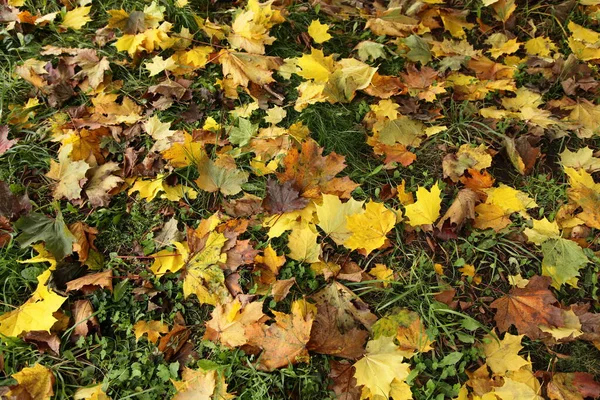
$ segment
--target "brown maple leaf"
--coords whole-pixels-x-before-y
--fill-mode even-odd
[[[9,129],[7,125],[3,125],[1,126],[0,127],[0,155],[1,155],[11,148],[13,145],[17,143],[18,139],[10,140],[8,140],[8,137]]]
[[[274,179],[270,178],[267,182],[267,193],[263,203],[263,208],[271,214],[278,214],[289,211],[304,209],[310,200],[300,196],[299,191],[292,187],[292,181],[290,181],[280,184]]]
[[[511,325],[515,325],[519,333],[526,335],[531,339],[538,339],[543,333],[539,328],[540,324],[551,327],[559,327],[564,326],[561,310],[552,304],[557,302],[556,298],[548,288],[552,281],[550,277],[533,276],[525,288],[514,287],[508,294],[494,301],[489,307],[497,309],[495,320],[500,331],[503,332],[507,331]]]
[[[285,167],[285,171],[277,174],[279,181],[284,183],[290,181],[293,183],[293,187],[300,192],[303,197],[312,198],[317,198],[323,193],[336,195],[341,198],[350,198],[351,192],[359,186],[348,177],[336,178],[335,176],[345,168],[345,157],[334,152],[323,157],[323,148],[319,147],[315,141],[308,140],[302,144],[302,148],[300,152],[296,149],[291,149],[283,161]]]
[[[269,326],[255,324],[247,327],[245,333],[249,340],[249,344],[263,350],[260,356],[257,367],[259,370],[268,371],[300,362],[304,362],[308,360],[308,353],[306,346],[310,338],[310,334],[313,321],[313,316],[311,312],[305,314],[298,312],[287,314],[274,311],[275,319],[275,323]]]
[[[357,387],[357,382],[354,377],[355,369],[353,365],[346,360],[338,361],[334,360],[330,360],[330,372],[328,376],[332,380],[332,384],[328,387],[336,393],[336,398],[340,400],[359,400],[361,397],[361,391],[360,387]]]
[[[366,330],[359,329],[355,327],[348,329],[341,328],[337,318],[337,308],[327,303],[321,303],[317,305],[317,315],[314,322],[307,348],[318,353],[333,355],[339,357],[351,359],[356,359],[364,354],[364,347],[369,334]]]

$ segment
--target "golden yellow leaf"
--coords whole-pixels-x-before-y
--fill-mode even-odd
[[[325,57],[322,50],[311,48],[311,54],[303,54],[297,61],[297,65],[301,70],[296,73],[305,79],[312,80],[316,83],[326,83],[329,79],[330,74],[334,71],[335,67],[334,63],[333,56],[329,56]]]
[[[118,39],[113,45],[115,46],[118,51],[125,51],[132,57],[139,51],[140,51],[142,47],[142,43],[144,42],[145,38],[144,34],[134,34],[136,35],[129,34],[125,34]]]
[[[544,36],[540,36],[529,40],[525,43],[524,48],[528,54],[537,56],[542,57],[550,57],[551,53],[557,50],[556,46],[552,40]]]
[[[358,385],[364,385],[370,392],[372,396],[380,396],[383,398],[389,398],[392,387],[392,383],[395,379],[401,382],[405,381],[410,371],[409,364],[403,362],[406,353],[402,351],[394,343],[394,338],[382,336],[379,339],[372,340],[367,343],[365,356],[354,364],[355,370],[354,376]]]
[[[586,146],[577,150],[575,153],[566,148],[560,155],[561,159],[560,163],[565,167],[568,167],[576,169],[583,169],[589,172],[595,172],[600,170],[600,158],[594,156],[593,150]]]
[[[344,241],[344,246],[352,250],[360,249],[364,249],[367,254],[384,245],[387,235],[394,227],[396,223],[396,214],[392,211],[388,209],[381,203],[371,201],[366,204],[364,212],[360,213],[356,213],[346,217],[347,223],[346,228],[350,231],[351,235]]]
[[[369,270],[369,274],[372,275],[377,279],[383,281],[382,283],[383,287],[387,287],[391,284],[389,282],[394,280],[394,271],[383,264],[375,264],[375,266]]]
[[[156,55],[150,61],[145,64],[146,69],[150,72],[149,76],[154,76],[164,71],[170,71],[176,68],[177,65],[174,59],[170,57],[165,59],[158,55]]]
[[[350,198],[348,202],[342,203],[338,196],[327,194],[322,195],[322,204],[316,206],[316,211],[319,221],[317,225],[338,245],[342,245],[350,237],[352,233],[347,227],[347,222],[346,217],[362,212],[363,203]]]
[[[219,265],[227,261],[227,254],[220,252],[228,239],[222,233],[210,232],[207,237],[204,248],[196,254],[190,255],[186,268],[186,272],[183,285],[184,298],[195,294],[201,304],[209,304],[214,305],[221,304],[232,297],[231,296],[225,285],[225,278],[222,270]]]
[[[523,232],[527,237],[530,242],[540,245],[548,239],[553,238],[558,238],[560,233],[558,225],[555,221],[551,222],[545,217],[540,220],[532,220],[533,228],[525,228]]]
[[[235,397],[227,392],[227,385],[223,374],[215,370],[202,370],[204,369],[193,370],[185,366],[182,373],[182,381],[171,380],[177,392],[171,400],[229,400]]]
[[[291,250],[288,256],[294,260],[310,263],[318,262],[321,254],[321,247],[317,241],[318,235],[314,226],[309,226],[298,228],[294,228],[290,234],[288,240],[288,248]]]
[[[528,361],[518,355],[519,351],[523,348],[521,341],[524,335],[512,335],[509,333],[505,333],[504,337],[501,341],[495,334],[487,334],[484,339],[483,348],[486,358],[486,363],[495,374],[504,375],[508,371],[515,371],[526,365],[530,364]]]
[[[50,400],[54,394],[53,386],[55,379],[51,370],[44,366],[38,363],[37,363],[32,367],[27,367],[16,373],[10,376],[17,381],[17,385],[10,386],[10,391],[6,395],[6,399],[25,399],[46,400]]]
[[[542,400],[545,399],[541,396],[534,390],[531,387],[524,383],[516,381],[510,378],[504,377],[504,382],[503,386],[494,388],[493,392],[496,396],[502,400]]]
[[[185,60],[187,64],[195,68],[201,68],[205,66],[209,59],[209,55],[215,50],[209,46],[198,46],[191,49],[185,53]]]
[[[408,219],[407,223],[413,227],[432,224],[440,217],[441,203],[441,190],[436,182],[429,191],[423,187],[419,187],[416,194],[417,199],[415,203],[406,205],[404,214]]]
[[[73,399],[76,400],[111,400],[106,394],[102,388],[102,384],[98,384],[98,385],[90,387],[84,388],[79,388],[75,393]]]
[[[171,147],[161,153],[164,159],[168,161],[174,168],[179,168],[201,163],[207,156],[202,142],[194,141],[192,135],[186,132],[184,135],[184,139],[183,143],[177,142],[172,144]]]
[[[133,327],[134,333],[137,341],[145,334],[147,335],[148,339],[151,343],[156,343],[162,334],[169,332],[168,325],[160,321],[147,321],[139,320]]]
[[[86,7],[77,7],[67,12],[64,16],[61,25],[62,28],[67,29],[79,30],[80,29],[89,22],[91,21],[89,14],[91,9],[91,5]]]
[[[313,39],[315,43],[323,43],[331,39],[333,37],[327,32],[330,26],[326,24],[322,24],[319,20],[313,20],[308,28],[308,32],[309,36]]]

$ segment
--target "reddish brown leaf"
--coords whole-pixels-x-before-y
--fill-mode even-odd
[[[292,181],[288,181],[280,185],[275,179],[269,178],[267,182],[267,193],[263,203],[263,208],[271,214],[279,214],[284,212],[304,209],[310,200],[300,196],[300,192],[292,187]]]
[[[76,239],[76,243],[73,244],[73,251],[78,253],[79,261],[84,262],[87,260],[89,254],[90,248],[95,249],[94,245],[93,243],[98,233],[98,230],[80,221],[79,221],[69,225],[69,229]]]
[[[278,280],[274,282],[271,289],[271,293],[275,301],[278,302],[284,299],[288,295],[291,288],[296,282],[296,278],[292,278],[284,280]]]
[[[357,382],[354,377],[355,369],[353,365],[346,360],[338,361],[334,360],[330,360],[330,372],[328,376],[334,382],[328,387],[335,392],[337,400],[359,400],[361,397],[361,391],[360,387],[357,387]]]
[[[543,325],[550,327],[560,327],[564,325],[563,317],[559,308],[552,305],[558,301],[548,288],[552,281],[550,277],[533,276],[525,288],[514,287],[508,294],[494,301],[489,307],[497,309],[495,320],[500,331],[505,332],[509,329],[511,325],[515,325],[519,333],[527,335],[530,339],[536,339],[540,337],[542,333],[538,326]]]

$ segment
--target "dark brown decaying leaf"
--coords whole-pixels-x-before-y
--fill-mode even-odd
[[[361,323],[365,328],[370,329],[373,324],[378,318],[370,311],[368,305],[350,290],[339,282],[334,282],[311,297],[317,304],[324,303],[331,305],[336,309],[336,313],[335,318],[337,322],[338,329],[344,332],[349,330],[356,326],[357,321]]]
[[[21,215],[29,213],[31,210],[31,203],[27,195],[28,194],[20,195],[16,195],[12,193],[8,184],[0,180],[0,216],[3,216],[10,220],[15,220]]]
[[[509,329],[511,325],[515,325],[520,335],[524,334],[531,339],[538,339],[543,333],[538,326],[543,325],[550,327],[559,327],[564,326],[563,317],[560,309],[553,305],[558,301],[548,288],[552,281],[550,277],[533,276],[525,288],[514,287],[508,294],[498,299],[491,303],[490,307],[497,310],[496,314],[494,318],[500,331],[505,332]]]
[[[60,355],[60,340],[56,334],[45,332],[47,331],[31,331],[26,333],[23,337],[23,341],[36,345],[37,349],[42,353],[49,351],[55,355]]]
[[[285,212],[303,209],[308,204],[309,200],[308,198],[300,197],[299,191],[292,187],[292,181],[288,181],[282,184],[278,183],[275,179],[269,178],[267,182],[267,193],[262,205],[265,210],[272,214],[279,214]]]

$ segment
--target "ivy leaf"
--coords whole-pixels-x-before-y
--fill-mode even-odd
[[[56,260],[62,260],[68,255],[72,254],[72,247],[77,238],[73,235],[69,230],[63,219],[62,214],[59,212],[56,219],[49,218],[42,214],[38,213],[33,213],[20,218],[13,226],[22,231],[16,240],[23,248],[37,242],[43,241],[47,250],[55,256]]]

